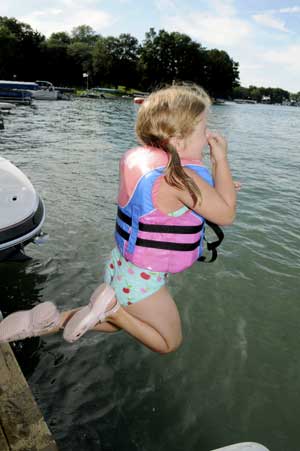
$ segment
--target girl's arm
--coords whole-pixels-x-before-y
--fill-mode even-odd
[[[235,217],[236,205],[236,193],[227,158],[227,144],[225,139],[219,135],[210,133],[208,136],[208,142],[210,150],[212,165],[212,170],[214,178],[215,186],[211,186],[200,177],[192,169],[184,168],[188,175],[193,179],[200,189],[202,196],[202,202],[195,206],[192,198],[187,189],[183,190],[177,190],[176,197],[183,203],[210,221],[222,225],[227,225],[232,223]]]

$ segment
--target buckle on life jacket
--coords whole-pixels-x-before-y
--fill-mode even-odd
[[[207,244],[207,250],[211,252],[211,256],[209,260],[208,261],[206,256],[200,256],[198,260],[198,261],[208,263],[214,262],[217,258],[217,248],[222,242],[224,238],[224,233],[220,227],[216,224],[206,220],[206,226],[210,227],[218,238],[216,241],[211,242],[207,242],[207,241],[204,236],[204,239]]]

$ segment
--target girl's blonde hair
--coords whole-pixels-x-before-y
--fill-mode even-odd
[[[165,179],[167,183],[180,189],[187,188],[194,202],[194,205],[201,202],[202,198],[200,190],[194,181],[185,172],[181,164],[179,155],[175,147],[170,144],[170,138],[174,137],[184,139],[190,135],[199,121],[199,116],[211,103],[209,96],[202,88],[196,85],[173,85],[152,93],[144,102],[141,106],[138,113],[136,125],[136,131],[138,139],[143,145],[155,147],[163,150],[168,154],[169,160],[165,174]]]

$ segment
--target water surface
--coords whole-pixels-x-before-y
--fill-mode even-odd
[[[237,218],[234,225],[226,228],[226,239],[215,264],[197,264],[189,270],[170,279],[170,289],[176,300],[183,321],[184,343],[175,354],[164,356],[153,354],[123,333],[112,335],[90,333],[73,345],[64,342],[60,335],[22,341],[15,346],[17,356],[40,407],[62,451],[167,451],[206,451],[239,441],[257,441],[275,451],[296,451],[299,447],[300,386],[299,337],[300,315],[299,290],[300,243],[299,168],[299,136],[300,108],[264,105],[229,105],[213,106],[210,117],[210,128],[222,131],[229,140],[230,161],[235,177],[244,185],[239,197]],[[135,144],[134,125],[137,107],[128,100],[103,100],[79,99],[71,102],[36,102],[36,108],[20,107],[5,119],[5,130],[0,132],[0,155],[9,159],[28,175],[45,201],[47,213],[44,229],[51,237],[44,247],[29,246],[27,252],[35,258],[26,264],[0,263],[1,308],[6,313],[50,299],[62,309],[76,307],[86,302],[95,286],[101,281],[105,260],[112,246],[118,181],[118,160],[124,151]]]

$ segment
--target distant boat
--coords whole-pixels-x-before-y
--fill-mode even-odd
[[[35,84],[33,83],[22,83],[0,80],[0,102],[19,104],[26,105],[30,105],[32,102],[32,93],[28,90],[34,88]]]
[[[58,92],[50,81],[43,81],[37,80],[35,83],[38,85],[38,89],[36,90],[31,91],[32,93],[33,98],[37,100],[57,100],[58,98]]]
[[[236,103],[241,104],[257,104],[257,101],[250,99],[237,99],[239,98],[232,100]]]
[[[38,100],[57,100],[58,96],[58,91],[56,91],[52,83],[47,81],[25,82],[14,81],[4,80],[0,80],[0,89],[3,90],[16,92],[25,91],[31,95],[31,98]],[[17,94],[12,94],[7,96],[10,97],[20,98],[21,96]],[[12,99],[12,103],[27,103],[19,101],[14,102]]]
[[[214,98],[213,100],[213,104],[218,105],[225,104],[225,99],[219,98]]]
[[[133,102],[136,104],[141,104],[145,101],[146,97],[138,96],[139,97],[134,97]]]

